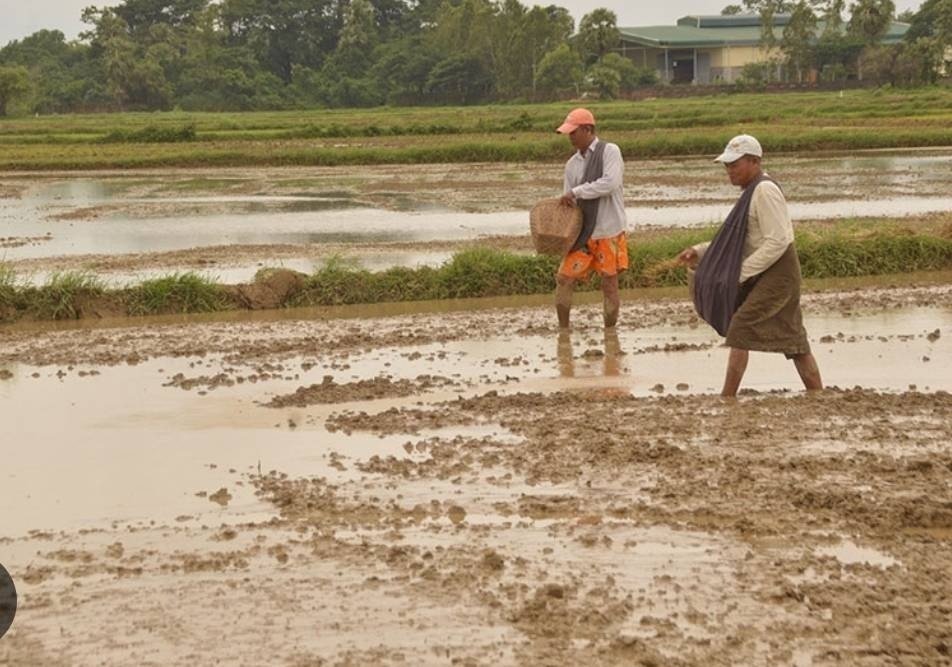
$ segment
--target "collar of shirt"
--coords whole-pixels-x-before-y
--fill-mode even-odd
[[[593,140],[585,150],[586,151],[578,151],[577,153],[583,160],[587,157],[597,144],[599,140],[596,135]]]

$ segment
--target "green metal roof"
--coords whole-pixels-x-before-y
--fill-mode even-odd
[[[726,27],[732,28],[754,26],[759,28],[761,24],[761,18],[759,14],[740,14],[736,15],[689,15],[681,18],[677,21],[677,25],[691,26],[699,28]],[[788,14],[775,14],[772,21],[775,26],[786,25],[792,17]]]
[[[624,27],[619,29],[624,44],[658,48],[696,48],[734,46],[755,46],[761,43],[760,18],[756,16],[757,22],[751,25],[750,16],[732,17],[742,24],[745,18],[747,25],[708,27],[695,27],[687,24],[691,18],[698,19],[706,19],[714,17],[685,17],[679,21],[679,25],[671,26]],[[885,45],[900,42],[910,26],[905,23],[893,22],[882,41]],[[773,31],[778,44],[782,40],[784,27],[775,21]],[[816,29],[817,38],[823,33],[825,23],[819,22]],[[705,21],[700,21],[700,25],[706,25]]]
[[[700,28],[684,26],[648,26],[644,27],[618,28],[624,43],[660,48],[667,47],[689,48],[726,46],[731,45],[755,45],[760,43],[760,27],[724,28]],[[783,32],[775,29],[775,33],[780,37]]]

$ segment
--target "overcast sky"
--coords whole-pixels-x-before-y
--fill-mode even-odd
[[[0,45],[27,36],[40,29],[60,29],[70,39],[75,38],[84,27],[80,20],[81,9],[91,4],[106,6],[118,4],[107,0],[6,0],[0,0],[2,15],[0,22]],[[673,24],[678,17],[689,14],[716,14],[733,0],[668,0],[661,3],[626,0],[546,0],[540,2],[522,0],[524,4],[554,4],[567,7],[578,21],[582,16],[597,7],[607,7],[617,14],[619,27]],[[920,7],[920,0],[896,0],[897,12]]]

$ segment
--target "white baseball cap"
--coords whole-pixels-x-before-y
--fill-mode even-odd
[[[731,163],[746,155],[752,155],[758,157],[763,157],[763,150],[758,140],[752,136],[744,134],[736,136],[729,141],[722,154],[715,158],[714,162]]]

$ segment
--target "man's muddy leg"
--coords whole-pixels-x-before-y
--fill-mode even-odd
[[[575,282],[574,279],[559,275],[557,277],[556,300],[556,308],[560,328],[568,328],[570,323],[570,313]]]
[[[749,356],[748,350],[736,348],[731,348],[729,356],[727,369],[724,384],[721,395],[725,397],[732,397],[736,396],[742,379],[747,367]]]
[[[613,276],[601,276],[601,282],[604,299],[604,323],[606,328],[610,327],[614,327],[617,323],[620,307],[619,284],[618,274]]]
[[[805,387],[809,391],[823,390],[822,380],[817,363],[812,353],[807,353],[793,356],[793,360],[798,373]]]

